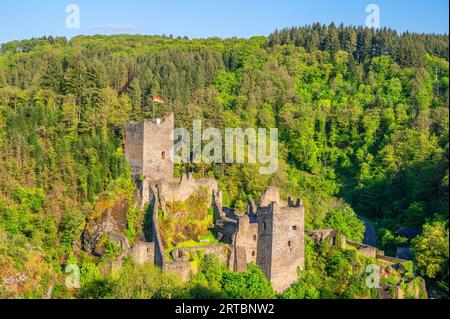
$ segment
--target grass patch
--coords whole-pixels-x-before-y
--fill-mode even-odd
[[[169,252],[176,248],[191,248],[201,246],[206,246],[218,243],[212,232],[213,220],[213,210],[210,206],[208,192],[207,188],[200,188],[185,201],[167,202],[166,205],[168,208],[165,214],[159,214],[161,238],[164,249]]]

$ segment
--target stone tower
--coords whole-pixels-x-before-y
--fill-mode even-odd
[[[262,198],[260,206],[257,211],[258,233],[258,243],[256,263],[260,266],[267,277],[272,284],[274,289],[279,292],[283,291],[298,280],[298,270],[304,270],[304,207],[299,199],[294,203],[290,198],[286,204],[279,199],[278,190],[275,188],[268,188]]]
[[[140,123],[128,122],[126,129],[125,155],[131,167],[132,175],[136,180],[140,177],[149,182],[172,181],[173,175],[173,164],[171,160],[171,155],[173,144],[174,114],[170,113],[166,118],[154,120],[150,121],[146,120]]]
[[[254,261],[262,270],[271,283],[274,289],[279,292],[283,291],[298,280],[298,270],[304,270],[304,207],[298,198],[295,203],[291,198],[286,202],[281,200],[276,187],[268,187],[262,196],[258,208],[253,212],[253,205],[249,205],[249,213],[238,218],[237,229],[232,246],[233,250],[232,259],[232,269],[236,271],[245,271],[247,264]]]

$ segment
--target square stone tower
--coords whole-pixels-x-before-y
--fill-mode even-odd
[[[290,198],[287,203],[280,200],[277,188],[269,187],[262,196],[260,205],[257,211],[258,233],[258,244],[256,261],[272,284],[273,288],[279,292],[283,291],[298,280],[298,270],[303,270],[305,261],[304,248],[304,219],[305,209],[299,198],[295,203]]]
[[[257,263],[262,269],[276,291],[281,292],[298,280],[298,270],[304,270],[304,208],[297,200],[296,204],[289,202],[287,207],[280,206],[280,202],[274,202],[265,207],[260,207],[257,214],[258,226],[258,234]]]
[[[234,253],[231,259],[231,268],[236,271],[245,271],[247,264],[254,261],[260,267],[277,292],[282,292],[298,280],[298,270],[304,270],[304,207],[299,198],[294,202],[291,198],[286,202],[281,200],[276,187],[268,187],[262,196],[257,210],[253,212],[253,205],[249,205],[249,214],[239,217],[233,244]]]
[[[173,143],[174,116],[171,112],[166,118],[153,120],[152,121],[146,120],[140,123],[128,122],[126,129],[125,155],[131,167],[132,172],[132,176],[136,179],[141,176],[145,179],[152,182],[164,181],[168,182],[172,181],[173,175],[173,164],[171,158]]]

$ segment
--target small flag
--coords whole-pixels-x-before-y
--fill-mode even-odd
[[[158,103],[163,104],[165,103],[163,99],[161,98],[163,97],[157,96],[151,96],[152,101]]]

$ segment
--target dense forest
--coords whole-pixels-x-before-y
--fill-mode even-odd
[[[278,30],[267,37],[190,39],[165,36],[124,35],[106,36],[48,37],[4,43],[0,50],[0,297],[57,298],[156,298],[179,297],[272,298],[276,296],[260,269],[252,265],[245,273],[231,273],[211,257],[200,260],[201,272],[185,285],[153,265],[136,266],[129,260],[118,273],[110,274],[104,267],[114,249],[100,258],[89,256],[79,248],[78,242],[88,217],[104,199],[122,194],[132,202],[133,187],[123,149],[125,122],[175,112],[176,126],[191,127],[193,119],[202,119],[204,127],[278,127],[280,141],[279,169],[275,175],[260,175],[257,164],[216,164],[180,165],[176,171],[191,170],[198,176],[210,176],[218,179],[226,205],[243,212],[248,198],[257,199],[267,185],[277,185],[284,195],[302,196],[306,209],[306,229],[334,227],[353,240],[362,240],[362,230],[357,215],[368,220],[376,227],[379,247],[388,252],[399,245],[413,247],[415,252],[411,268],[448,295],[449,74],[448,35],[398,34],[393,30],[315,24],[311,26]],[[327,247],[316,248],[307,240],[306,270],[295,284],[278,298],[377,298],[364,284],[364,258]],[[65,265],[76,262],[81,268],[81,289],[69,289],[64,285]],[[2,288],[5,278],[19,273],[27,279],[14,291]],[[395,234],[399,227],[410,227],[422,233],[411,241]],[[153,105],[151,95],[162,96],[167,103]],[[135,223],[131,212],[129,224]]]

